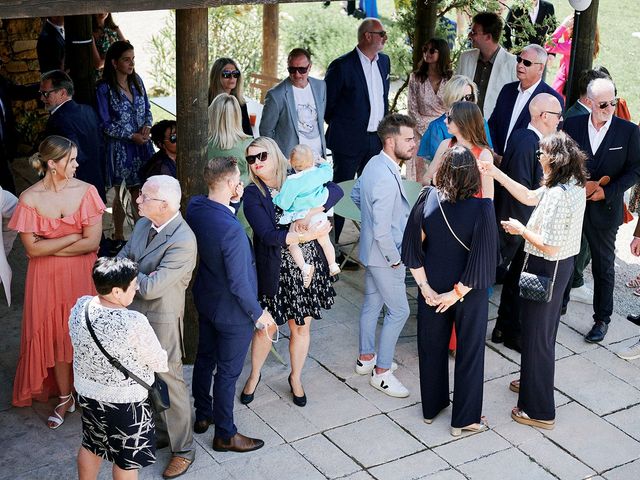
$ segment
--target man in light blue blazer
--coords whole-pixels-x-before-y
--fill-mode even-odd
[[[293,147],[298,144],[305,144],[311,147],[317,157],[326,157],[326,148],[324,130],[324,118],[326,102],[326,87],[324,81],[308,77],[312,63],[310,54],[306,49],[296,48],[289,53],[287,63],[290,76],[268,91],[266,97],[259,128],[260,134],[275,140],[282,152],[288,157]]]
[[[388,114],[379,124],[377,132],[383,145],[382,151],[370,159],[352,190],[351,198],[361,211],[361,229],[359,247],[359,257],[365,268],[365,295],[360,317],[359,352],[355,370],[360,375],[370,374],[370,384],[375,388],[393,397],[407,397],[410,391],[392,374],[396,367],[393,361],[396,342],[410,313],[405,288],[405,267],[401,264],[400,251],[403,234],[411,208],[402,184],[400,173],[400,165],[414,156],[416,149],[414,134],[415,121],[410,117],[399,114]],[[376,356],[375,341],[377,321],[383,305],[387,307],[381,331]]]

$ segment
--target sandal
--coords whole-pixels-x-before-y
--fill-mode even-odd
[[[539,420],[530,418],[524,411],[516,407],[512,409],[511,415],[512,419],[518,423],[544,429],[549,430],[553,429],[555,425],[555,420]]]
[[[451,436],[457,437],[461,435],[463,431],[469,432],[473,434],[483,432],[489,429],[489,425],[486,419],[486,417],[482,416],[479,423],[471,424],[467,426],[458,428],[456,427],[451,427]]]
[[[76,407],[75,399],[72,393],[68,395],[58,397],[62,401],[54,408],[53,415],[48,417],[47,422],[49,422],[49,428],[54,430],[60,427],[64,422],[64,418],[58,412],[58,408],[66,405],[70,401],[72,402],[71,406],[67,409],[65,415],[68,413],[72,413],[75,411]]]
[[[312,281],[315,268],[314,266],[306,263],[302,270],[303,278],[303,284],[304,288],[309,288]]]
[[[638,288],[636,288],[633,292],[634,295],[639,296],[640,296],[640,287]]]
[[[518,379],[510,382],[509,386],[509,390],[513,391],[511,392],[519,393],[520,389],[520,379]]]
[[[625,286],[629,288],[633,288],[636,289],[640,288],[640,275],[637,276],[637,277],[625,283]]]

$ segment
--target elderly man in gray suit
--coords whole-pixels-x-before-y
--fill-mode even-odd
[[[298,144],[306,144],[313,150],[316,157],[326,157],[326,148],[324,132],[324,117],[326,102],[326,87],[324,81],[308,77],[312,63],[310,53],[302,48],[295,48],[289,53],[287,61],[289,77],[268,91],[266,97],[259,128],[260,134],[275,140],[284,154],[288,157],[293,147]]]
[[[168,352],[169,372],[157,374],[168,384],[171,407],[156,417],[156,425],[159,437],[166,436],[172,451],[172,457],[163,474],[164,478],[174,478],[186,472],[195,458],[195,448],[192,429],[193,421],[190,397],[183,375],[182,361],[183,353],[182,344],[185,295],[196,262],[197,246],[194,234],[180,214],[181,189],[177,180],[167,175],[151,176],[143,186],[137,201],[141,219],[136,223],[131,237],[118,256],[128,258],[138,263],[139,270],[138,281],[139,290],[130,308],[146,315],[162,346]]]
[[[396,342],[410,313],[405,289],[405,267],[401,264],[400,251],[404,231],[411,208],[402,184],[400,169],[402,162],[412,158],[416,150],[414,135],[415,121],[410,117],[400,114],[389,114],[381,120],[377,132],[383,144],[382,152],[370,159],[352,189],[351,198],[361,211],[361,229],[359,247],[359,257],[366,269],[364,300],[360,316],[359,356],[356,362],[356,373],[363,375],[370,374],[370,385],[392,397],[407,397],[410,391],[392,374],[397,366],[393,361]],[[376,356],[375,343],[377,321],[383,305],[387,307],[381,331]]]

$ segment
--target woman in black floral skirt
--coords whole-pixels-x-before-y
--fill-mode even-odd
[[[270,311],[278,325],[288,323],[291,333],[290,341],[291,373],[288,378],[295,404],[303,407],[307,402],[301,380],[301,373],[309,350],[310,336],[309,332],[311,320],[321,318],[321,309],[328,309],[333,305],[335,293],[330,281],[328,267],[321,249],[315,239],[330,232],[330,225],[302,227],[299,233],[289,232],[289,226],[277,224],[283,212],[273,204],[272,197],[277,194],[287,176],[287,161],[275,142],[267,137],[259,137],[247,147],[247,161],[252,182],[244,191],[244,209],[246,217],[254,232],[253,240],[258,278],[258,292],[262,306]],[[252,343],[252,370],[241,395],[241,403],[247,404],[252,401],[260,379],[260,372],[271,346],[271,338],[275,330],[266,332],[256,330]],[[316,268],[310,287],[304,289],[302,274],[288,251],[287,244],[300,243],[304,258]],[[329,191],[329,198],[321,209],[328,210],[343,196],[341,188],[330,182],[326,186]],[[317,211],[313,208],[306,218],[310,219]]]

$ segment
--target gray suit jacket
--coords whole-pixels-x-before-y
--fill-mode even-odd
[[[407,198],[398,169],[392,164],[392,160],[381,152],[369,161],[352,189],[351,198],[361,211],[361,226],[359,248],[359,258],[365,266],[388,267],[400,262],[400,252],[403,235],[411,207]]]
[[[260,134],[275,140],[285,156],[289,156],[292,148],[300,143],[297,128],[298,119],[293,89],[290,79],[288,77],[267,92],[259,128]],[[326,103],[326,88],[324,80],[308,77],[316,106],[318,123],[322,148],[321,156],[326,157],[326,147],[324,131],[324,118]]]
[[[137,262],[139,270],[138,281],[139,289],[130,308],[144,314],[148,319],[158,338],[162,347],[167,351],[170,363],[181,362],[183,354],[183,319],[185,300],[185,292],[188,286],[196,263],[197,247],[195,235],[180,214],[173,220],[146,246],[149,231],[151,227],[151,220],[142,217],[136,224],[130,239],[118,255]]]

